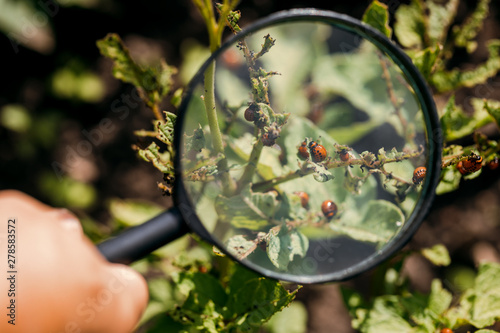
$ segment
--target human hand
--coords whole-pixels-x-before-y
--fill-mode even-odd
[[[77,218],[67,210],[50,207],[21,192],[10,190],[0,192],[0,332],[59,333],[93,332],[120,333],[132,331],[147,304],[148,294],[146,282],[140,274],[125,265],[108,263],[84,234]]]

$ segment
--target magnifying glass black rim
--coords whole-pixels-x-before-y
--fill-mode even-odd
[[[201,67],[188,86],[180,106],[174,134],[175,156],[174,163],[176,178],[174,201],[188,226],[202,238],[216,246],[228,256],[260,274],[271,278],[303,284],[318,283],[347,280],[374,267],[378,264],[386,260],[405,245],[416,231],[427,214],[434,198],[436,187],[439,181],[441,165],[441,131],[436,109],[432,95],[425,81],[408,56],[385,36],[375,29],[349,16],[329,11],[309,9],[296,9],[278,12],[255,22],[227,40],[217,51],[213,53]],[[321,22],[332,25],[361,36],[374,44],[388,55],[402,70],[411,84],[420,101],[426,127],[428,161],[426,166],[427,170],[426,176],[417,205],[412,213],[396,236],[386,245],[374,254],[351,267],[337,271],[313,276],[307,275],[297,275],[265,269],[247,260],[241,261],[231,254],[219,240],[213,238],[196,215],[194,207],[183,183],[180,152],[183,132],[182,131],[186,110],[195,87],[202,82],[204,73],[208,66],[225,50],[236,43],[243,36],[274,24],[296,22]]]

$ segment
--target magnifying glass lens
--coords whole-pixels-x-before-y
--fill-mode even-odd
[[[319,21],[308,19],[268,25],[244,35],[224,47],[207,67],[194,88],[181,120],[183,125],[179,156],[184,188],[200,222],[221,250],[266,275],[286,280],[305,282],[340,279],[360,271],[370,265],[404,238],[423,203],[429,183],[430,146],[427,110],[415,81],[392,53],[380,43],[337,22]]]

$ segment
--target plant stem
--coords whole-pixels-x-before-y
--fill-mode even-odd
[[[205,91],[204,102],[211,134],[212,136],[212,143],[216,153],[225,154],[221,132],[219,127],[216,109],[214,80],[215,82],[215,62],[212,62],[207,69],[205,73],[204,87]],[[230,178],[227,160],[224,156],[218,163],[219,171],[221,174],[223,185],[223,192],[228,195],[233,193],[235,189],[234,181]]]
[[[384,164],[397,162],[416,157],[422,154],[422,150],[417,152],[410,153],[401,157],[384,159],[383,164],[379,162],[381,161],[376,161],[370,164],[361,158],[357,159],[351,159],[348,161],[333,161],[328,163],[326,167],[329,169],[342,167],[346,167],[352,165],[359,165],[365,167],[369,169],[378,169],[382,168]],[[267,190],[277,185],[314,173],[314,169],[310,168],[304,168],[304,167],[294,172],[292,172],[286,175],[277,177],[269,180],[254,184],[251,189],[255,192],[259,192]]]
[[[263,142],[257,138],[257,140],[253,146],[253,147],[247,166],[246,166],[243,174],[238,182],[238,186],[237,187],[240,191],[246,184],[250,183],[257,167],[263,147]]]
[[[204,75],[204,86],[205,92],[204,99],[205,107],[208,119],[208,123],[211,131],[213,145],[216,153],[224,153],[224,150],[222,138],[218,122],[218,119],[216,111],[215,96],[214,80],[215,76],[215,67],[216,65],[214,61],[207,69]]]

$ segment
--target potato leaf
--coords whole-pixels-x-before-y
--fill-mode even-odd
[[[229,198],[218,196],[215,202],[217,212],[220,220],[228,222],[237,228],[244,228],[252,230],[259,230],[268,225],[273,218],[275,213],[279,207],[279,203],[274,192],[260,193],[253,193],[250,188],[251,183],[244,188],[240,194]]]
[[[474,40],[481,29],[484,21],[488,15],[489,9],[490,0],[480,0],[475,10],[467,19],[461,26],[456,26],[453,28],[454,38],[455,45],[459,47],[465,47],[470,54],[477,48],[477,44]]]
[[[426,48],[424,50],[420,51],[413,56],[412,59],[415,65],[427,81],[431,78],[431,76],[434,72],[436,67],[436,63],[439,57],[442,47],[439,43],[435,46]]]
[[[293,261],[295,254],[303,258],[308,250],[309,244],[309,239],[299,231],[295,229],[289,231],[284,227],[276,234],[271,231],[266,249],[269,258],[273,265],[280,270],[286,270],[290,262]]]
[[[238,284],[234,283],[230,283],[232,286],[227,304],[226,320],[231,320],[230,325],[235,323],[240,331],[251,331],[259,327],[271,318],[276,312],[280,311],[292,301],[295,297],[296,291],[292,292],[288,292],[278,281],[257,277]]]
[[[459,2],[459,0],[451,0],[445,5],[431,1],[426,1],[427,6],[429,13],[427,31],[430,41],[432,47],[443,43],[447,35],[449,26],[453,21],[456,15],[457,10]]]
[[[338,222],[329,224],[331,229],[341,234],[344,234],[356,240],[376,243],[389,241],[392,236],[396,234],[397,230],[404,224],[405,218],[401,210],[395,205],[388,201],[382,200],[372,200],[365,203],[365,207],[361,214],[354,212],[346,211],[342,216]]]
[[[387,37],[391,38],[392,34],[392,30],[389,24],[389,14],[387,5],[380,2],[378,0],[374,0],[369,6],[366,10],[363,16],[362,21],[370,25],[378,30]]]
[[[500,102],[496,101],[492,101],[486,100],[484,102],[484,106],[485,110],[489,113],[491,117],[493,117],[499,129],[500,129]]]
[[[442,287],[441,280],[437,279],[433,279],[431,286],[431,292],[429,296],[428,304],[427,308],[436,316],[442,315],[449,307],[453,298],[451,293]]]
[[[173,170],[173,162],[171,159],[171,155],[168,151],[160,152],[159,146],[153,141],[147,148],[143,149],[137,148],[137,152],[140,157],[144,160],[151,163],[159,170],[164,173],[171,173]]]
[[[375,299],[373,306],[360,328],[361,333],[378,333],[382,332],[387,333],[391,333],[412,332],[412,327],[404,318],[404,311],[400,304],[397,296],[383,296]]]
[[[421,254],[435,265],[440,266],[448,266],[451,262],[451,260],[448,252],[445,246],[441,244],[438,244],[430,248],[426,248],[421,250]]]
[[[455,105],[455,98],[453,95],[446,105],[444,113],[441,118],[441,124],[444,134],[445,141],[452,141],[471,134],[475,130],[493,121],[493,119],[488,112],[484,109],[482,101],[477,99],[472,99],[471,101],[474,107],[474,113],[470,116],[466,115],[461,107]]]
[[[423,48],[425,37],[426,29],[424,21],[424,11],[419,1],[413,0],[409,5],[401,4],[395,14],[395,19],[396,19],[394,32],[399,42],[405,47],[419,50]]]
[[[490,78],[495,76],[500,69],[500,40],[491,40],[487,42],[489,57],[487,61],[481,64],[474,69],[468,70],[454,69],[450,71],[440,71],[434,74],[431,81],[432,83],[440,93],[452,91],[462,87],[472,87],[479,84],[485,83]]]
[[[469,311],[471,324],[479,328],[483,328],[487,326],[493,325],[495,321],[500,319],[500,265],[496,263],[482,263],[479,267],[478,272],[473,289],[468,293],[464,294],[461,304],[462,305],[470,309]],[[470,303],[468,304],[462,304],[463,303]]]
[[[97,45],[102,55],[110,58],[113,62],[113,73],[116,78],[124,82],[133,84],[139,91],[146,104],[150,107],[152,107],[161,101],[171,90],[173,83],[172,77],[176,72],[175,68],[167,65],[163,60],[152,66],[143,67],[138,64],[131,58],[130,53],[119,36],[116,34],[110,33],[102,39],[97,41]]]

